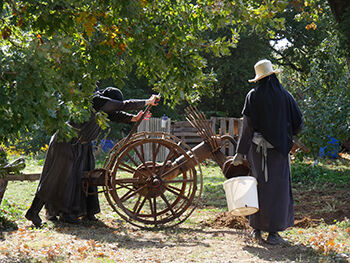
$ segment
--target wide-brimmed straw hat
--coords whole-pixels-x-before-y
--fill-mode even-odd
[[[254,79],[248,80],[248,82],[256,82],[261,79],[273,74],[277,74],[281,72],[283,70],[278,69],[274,70],[272,64],[270,60],[265,59],[257,62],[254,66],[255,71],[256,75]]]

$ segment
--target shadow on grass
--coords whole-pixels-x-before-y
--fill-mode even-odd
[[[27,256],[23,255],[19,255],[21,256],[11,256],[4,258],[0,258],[1,261],[0,262],[3,263],[15,263],[13,262],[23,263],[38,262],[32,257]]]
[[[300,244],[292,244],[285,246],[272,246],[262,242],[258,245],[254,244],[249,235],[247,230],[231,229],[219,229],[182,227],[168,228],[136,229],[125,223],[117,220],[113,223],[120,224],[112,228],[102,222],[92,223],[85,223],[73,226],[71,225],[59,223],[55,225],[56,230],[62,233],[76,236],[81,239],[92,240],[99,242],[110,243],[116,243],[118,247],[130,250],[141,249],[155,249],[185,247],[201,247],[205,249],[210,247],[210,240],[219,236],[226,236],[228,240],[236,239],[244,240],[244,245],[242,249],[255,256],[263,260],[274,262],[294,261],[303,262],[319,262],[319,258],[313,249]]]
[[[2,216],[0,216],[0,240],[2,236],[3,231],[4,232],[8,232],[19,229],[17,223],[13,220],[7,219],[6,217]]]
[[[315,262],[320,262],[321,258],[316,252],[316,251],[309,247],[299,244],[294,244],[296,245],[291,244],[282,246],[282,245],[275,246],[263,243],[259,246],[249,245],[243,247],[242,249],[264,261],[277,262],[306,262],[311,263]]]
[[[216,230],[196,228],[186,227],[180,227],[162,228],[158,227],[150,228],[135,228],[124,221],[120,220],[113,220],[113,226],[108,225],[101,221],[95,222],[83,222],[76,224],[70,224],[57,221],[43,227],[52,228],[52,231],[56,231],[63,234],[76,236],[81,239],[99,241],[97,242],[118,243],[118,247],[130,249],[139,248],[157,248],[182,246],[189,247],[201,246],[206,247],[210,246],[204,240],[200,240],[197,238],[197,234],[212,235],[224,234],[229,235],[241,235],[245,231],[236,229],[228,230]],[[164,237],[168,237],[169,240],[164,241]]]

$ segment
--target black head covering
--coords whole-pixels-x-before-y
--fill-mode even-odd
[[[122,92],[117,88],[113,87],[107,87],[107,88],[95,92],[93,96],[93,101],[92,99],[93,106],[96,111],[99,111],[105,104],[108,100],[108,99],[119,100],[117,101],[122,101],[124,100]]]
[[[287,155],[293,146],[293,137],[299,130],[302,124],[302,115],[299,108],[291,94],[283,88],[275,74],[273,74],[260,80],[257,87],[251,90],[247,95],[244,107],[242,113],[250,118],[253,126],[254,131],[261,133],[266,140],[270,143],[280,152],[284,155]]]
[[[92,114],[89,120],[83,123],[72,123],[72,126],[79,130],[78,134],[78,138],[81,143],[88,142],[96,139],[102,128],[97,124],[94,112]],[[104,104],[109,100],[105,98],[121,101],[123,100],[123,96],[122,92],[118,89],[113,87],[108,87],[100,91],[95,92],[92,100],[93,106],[96,111],[99,111]]]
[[[112,87],[107,87],[101,92],[102,94],[102,96],[110,98],[116,100],[123,101],[123,94],[118,88]]]

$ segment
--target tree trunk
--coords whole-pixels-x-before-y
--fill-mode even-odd
[[[350,2],[347,0],[328,0],[329,5],[335,18],[337,23],[341,23],[343,21],[343,17],[344,13],[349,6],[350,8]]]
[[[0,204],[1,204],[3,197],[5,193],[8,182],[8,181],[4,179],[0,179]]]

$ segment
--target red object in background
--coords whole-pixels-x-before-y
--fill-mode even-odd
[[[145,115],[144,120],[149,120],[151,118],[152,114],[152,113],[148,111]]]

